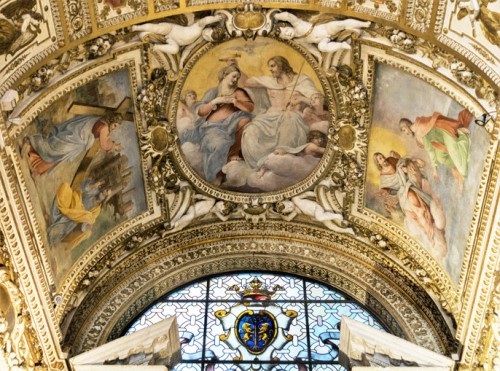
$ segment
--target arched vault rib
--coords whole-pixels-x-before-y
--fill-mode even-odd
[[[231,271],[252,270],[277,271],[305,276],[331,285],[345,292],[362,303],[382,320],[394,333],[438,352],[449,354],[456,352],[452,330],[434,302],[412,278],[401,271],[378,251],[349,237],[294,223],[265,223],[244,237],[238,235],[239,228],[249,227],[248,223],[234,222],[214,227],[201,227],[182,232],[138,249],[119,263],[93,286],[76,311],[66,333],[65,346],[76,354],[94,347],[120,335],[128,323],[154,301],[175,288],[204,276]],[[174,241],[194,241],[188,245]]]

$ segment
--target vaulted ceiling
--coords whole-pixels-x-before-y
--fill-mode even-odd
[[[251,270],[286,272],[313,278],[339,288],[366,306],[395,334],[434,351],[454,357],[463,369],[491,369],[498,360],[499,289],[500,227],[497,210],[499,190],[498,107],[500,50],[498,1],[463,1],[361,0],[254,2],[142,0],[57,1],[13,0],[0,5],[0,91],[2,115],[0,121],[2,252],[0,259],[1,318],[20,346],[7,350],[5,336],[0,344],[24,366],[66,370],[66,358],[121,336],[127,325],[156,299],[188,282],[218,273]],[[294,72],[273,75],[271,57],[284,56]],[[223,93],[226,76],[236,72],[239,89]],[[212,101],[235,93],[240,101]],[[201,105],[210,106],[208,113],[200,114]],[[116,125],[114,115],[120,113],[122,121]]]

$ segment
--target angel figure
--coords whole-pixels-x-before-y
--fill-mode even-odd
[[[331,39],[338,36],[343,31],[347,31],[360,34],[362,28],[366,28],[370,26],[371,22],[367,21],[360,21],[355,19],[335,20],[321,24],[308,22],[303,20],[288,12],[282,12],[275,15],[275,19],[281,21],[286,21],[293,26],[280,27],[280,37],[286,40],[297,39],[306,44],[317,44],[320,51],[328,53],[335,52],[344,49],[351,49],[351,47],[347,42],[331,41]]]
[[[312,191],[307,191],[300,195],[294,197],[293,196],[291,200],[302,213],[311,217],[315,220],[320,222],[329,221],[336,221],[340,224],[343,219],[342,215],[333,211],[327,210],[316,201],[316,193]]]
[[[36,5],[35,0],[18,0],[11,3],[0,10],[0,54],[13,55],[19,50],[34,40],[41,31],[40,24],[43,19],[42,15],[33,10]]]
[[[200,194],[194,194],[189,183],[185,181],[181,181],[179,185],[181,192],[185,192],[187,199],[190,203],[188,208],[176,214],[169,223],[174,231],[180,230],[189,225],[195,218],[199,218],[210,213],[216,202],[214,198]]]
[[[354,235],[352,228],[348,228],[348,224],[344,219],[342,214],[331,209],[330,210],[321,205],[322,201],[317,198],[316,192],[312,191],[307,191],[302,194],[291,198],[291,200],[296,207],[301,213],[310,217],[314,220],[322,223],[329,229],[341,233],[345,233]]]
[[[499,33],[500,29],[500,13],[487,9],[488,3],[492,3],[496,0],[471,0],[469,1],[462,1],[458,4],[459,10],[457,17],[460,20],[468,14],[472,23],[478,21],[486,39],[494,45],[500,47],[500,37]]]
[[[220,22],[224,17],[220,15],[219,15],[205,17],[188,26],[184,26],[177,24],[168,22],[152,23],[148,23],[140,25],[136,25],[132,26],[132,31],[139,32],[139,36],[141,40],[150,42],[154,44],[153,51],[157,50],[167,54],[174,55],[178,53],[181,46],[186,46],[192,44],[201,36],[206,26],[215,23]]]

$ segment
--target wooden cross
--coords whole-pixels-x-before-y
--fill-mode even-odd
[[[122,115],[124,121],[128,121],[133,122],[133,114],[128,111],[131,106],[132,100],[130,97],[126,97],[122,101],[116,108],[73,102],[67,111],[76,115],[94,115],[104,117],[108,114],[113,113],[118,113]],[[99,149],[99,143],[97,140],[88,151],[82,160],[72,181],[71,185],[74,190],[79,190],[80,184],[87,176],[87,171]]]
[[[109,107],[82,103],[73,102],[67,111],[76,115],[94,115],[104,117],[108,114],[113,113],[118,113],[122,115],[124,121],[128,121],[133,122],[133,114],[129,110],[132,104],[132,99],[126,96],[116,108]]]

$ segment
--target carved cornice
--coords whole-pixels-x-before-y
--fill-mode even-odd
[[[478,351],[483,350],[487,352],[489,346],[495,343],[488,344],[488,335],[492,322],[492,311],[496,313],[495,304],[495,297],[498,284],[500,261],[500,225],[498,215],[500,202],[499,198],[500,186],[498,182],[498,177],[500,170],[498,149],[492,153],[496,160],[488,176],[484,176],[483,180],[488,186],[484,191],[484,198],[481,216],[478,220],[477,235],[474,242],[474,248],[471,252],[469,266],[463,269],[466,273],[463,283],[463,305],[458,324],[457,338],[465,345],[461,361],[467,368],[472,364],[479,364],[484,361]]]
[[[30,314],[33,327],[39,337],[45,363],[54,369],[63,369],[64,365],[60,355],[59,341],[62,337],[59,329],[54,321],[53,308],[49,284],[44,265],[44,261],[35,245],[34,236],[30,224],[26,222],[24,207],[18,194],[11,191],[16,188],[16,177],[13,171],[2,167],[0,175],[1,182],[0,187],[0,204],[5,205],[0,211],[1,225],[12,267],[17,273],[16,281],[23,290],[25,296],[26,306]],[[12,159],[5,151],[0,154],[1,163],[6,164],[12,164]],[[11,148],[6,148],[7,152],[11,152]]]

